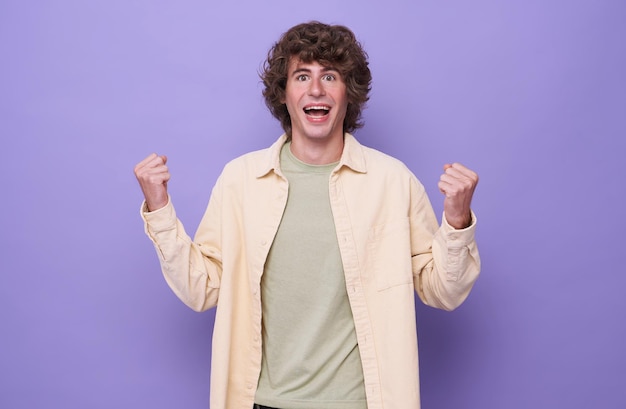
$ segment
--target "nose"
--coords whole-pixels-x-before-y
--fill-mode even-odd
[[[310,81],[309,88],[309,95],[314,96],[321,96],[325,95],[325,91],[323,83],[321,79],[322,78],[315,78]]]

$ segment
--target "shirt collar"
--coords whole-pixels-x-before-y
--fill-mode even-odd
[[[341,158],[335,172],[345,166],[359,173],[367,173],[366,163],[363,146],[358,142],[354,136],[349,133],[344,133],[344,146]],[[258,178],[265,176],[272,170],[278,174],[281,174],[280,167],[280,153],[282,145],[288,140],[285,133],[265,151],[264,158],[259,164],[256,174]]]

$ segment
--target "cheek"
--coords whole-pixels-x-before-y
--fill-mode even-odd
[[[284,92],[282,96],[282,103],[286,104],[287,106],[291,105],[295,106],[297,103],[298,98],[296,90],[287,88]]]
[[[296,114],[298,109],[297,104],[296,104],[291,100],[289,100],[287,99],[284,106],[291,117],[294,117]]]
[[[347,95],[343,95],[337,100],[345,111],[350,104],[350,100],[348,96]]]
[[[342,89],[336,89],[334,93],[335,101],[339,102],[343,105],[347,105],[350,101],[351,100],[351,96],[350,95],[345,87],[340,88]]]

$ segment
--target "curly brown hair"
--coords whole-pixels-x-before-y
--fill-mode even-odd
[[[306,63],[317,62],[321,65],[333,68],[338,71],[346,85],[348,100],[348,106],[343,126],[344,132],[351,132],[363,126],[361,119],[361,112],[369,98],[369,92],[371,88],[371,75],[368,65],[368,57],[352,31],[343,25],[330,25],[315,21],[297,25],[285,32],[269,51],[260,76],[265,87],[263,91],[265,102],[273,116],[279,120],[286,134],[291,137],[291,119],[284,101],[287,81],[289,62],[292,57],[297,58]]]

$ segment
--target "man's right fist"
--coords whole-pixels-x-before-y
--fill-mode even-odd
[[[154,211],[163,207],[168,203],[167,184],[170,178],[170,174],[166,165],[167,157],[158,155],[154,153],[147,157],[135,166],[134,172],[144,195],[148,211]]]

